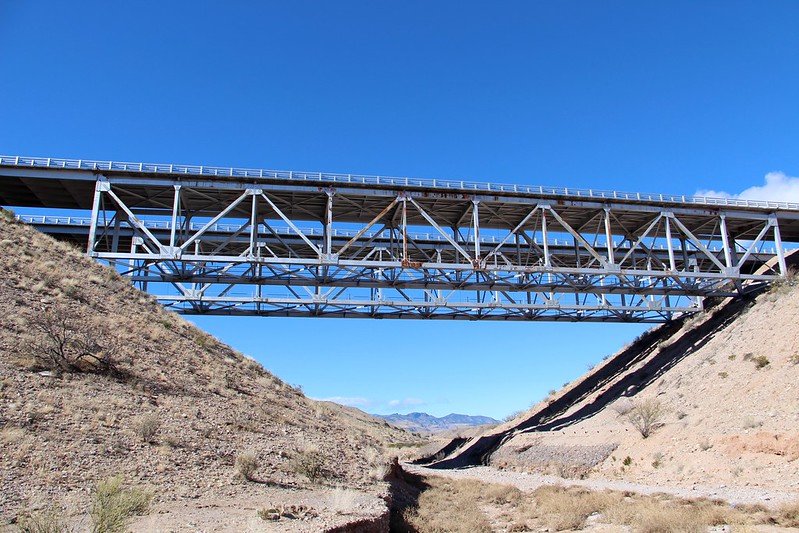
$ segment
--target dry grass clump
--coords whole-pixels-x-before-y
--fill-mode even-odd
[[[256,473],[260,465],[256,452],[249,450],[240,454],[236,457],[234,466],[239,474],[247,481],[256,481]]]
[[[779,525],[785,527],[799,527],[799,501],[784,504],[779,508],[776,520]]]
[[[484,484],[476,481],[457,481],[440,478],[431,478],[427,480],[431,487],[420,495],[417,508],[405,513],[405,521],[416,531],[423,533],[443,532],[460,533],[487,533],[492,531],[491,523],[479,507],[479,499]]]
[[[685,500],[662,494],[649,496],[611,491],[592,491],[581,487],[543,486],[530,493],[524,493],[513,487],[483,483],[475,480],[456,480],[433,477],[424,479],[425,489],[418,498],[417,507],[403,514],[407,528],[420,533],[500,530],[505,531],[552,531],[579,530],[594,522],[629,528],[636,533],[705,533],[711,526],[732,525],[736,530],[759,524],[771,524],[786,527],[799,527],[799,502],[783,505],[778,511],[771,511],[761,506],[730,506],[723,501],[703,499]]]
[[[483,484],[480,495],[481,499],[493,504],[506,504],[517,505],[523,501],[524,495],[521,490],[511,485],[493,484]]]
[[[341,486],[337,486],[330,496],[330,508],[332,509],[338,514],[344,515],[352,513],[357,508],[357,498],[358,494],[354,491],[348,490]]]
[[[139,488],[123,488],[123,476],[114,476],[98,483],[96,489],[90,512],[93,526],[92,533],[117,533],[125,530],[131,516],[146,514],[153,495]]]
[[[708,525],[703,521],[699,521],[697,516],[680,507],[650,501],[636,505],[636,514],[630,522],[639,533],[705,533]]]
[[[608,509],[602,517],[605,522],[632,526],[636,532],[647,533],[705,533],[710,526],[729,524],[743,524],[748,521],[746,515],[727,506],[722,502],[715,502],[703,500],[686,500],[672,499],[666,496],[660,497],[649,497],[635,496],[626,498],[623,502]]]
[[[148,414],[137,418],[134,422],[134,430],[142,439],[145,443],[153,443],[158,432],[161,426],[161,420],[154,414]]]
[[[595,513],[602,513],[612,507],[621,503],[622,497],[620,493],[606,492],[597,492],[584,489],[574,488],[568,489],[556,486],[544,486],[533,492],[532,496],[536,503],[535,508],[535,515],[545,523],[547,527],[557,530],[579,529],[584,526],[587,518]]]
[[[31,514],[25,514],[18,517],[16,526],[19,533],[71,533],[73,530],[67,523],[61,510],[53,509]]]

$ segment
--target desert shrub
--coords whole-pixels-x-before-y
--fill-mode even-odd
[[[657,429],[663,425],[663,420],[666,413],[666,409],[660,401],[653,398],[634,401],[631,409],[626,415],[628,420],[639,432],[643,438],[647,438]]]
[[[550,468],[558,476],[565,479],[585,479],[590,473],[591,468],[584,465],[577,465],[561,462],[563,461],[555,461],[548,464]]]
[[[69,533],[73,531],[64,518],[61,510],[51,509],[46,511],[37,513],[20,515],[17,520],[17,528],[20,533]]]
[[[654,468],[658,468],[663,465],[664,457],[662,453],[663,452],[656,452],[653,456],[652,467]]]
[[[770,364],[770,361],[766,356],[762,355],[758,355],[760,356],[753,357],[752,360],[754,362],[757,369],[761,369]]]
[[[112,338],[105,338],[101,344],[102,334],[88,322],[77,317],[67,308],[60,306],[53,306],[35,317],[31,322],[32,328],[40,334],[38,339],[32,344],[33,354],[39,364],[51,370],[61,372],[72,372],[95,371],[106,372],[115,370],[115,361],[116,341]]]
[[[797,275],[797,271],[794,267],[789,267],[788,270],[784,276],[777,280],[772,282],[769,288],[769,293],[773,295],[787,294],[796,286],[799,279]]]
[[[161,421],[155,414],[148,414],[142,416],[135,420],[134,424],[134,428],[137,434],[141,437],[144,442],[150,443],[154,442],[155,437],[161,426]]]
[[[793,355],[789,356],[788,360],[791,364],[795,365],[799,364],[799,353],[794,353]]]
[[[317,449],[310,448],[306,450],[301,451],[293,458],[292,463],[293,470],[297,473],[305,476],[312,483],[324,476],[325,472],[325,467],[326,461],[324,455]]]
[[[613,409],[617,414],[619,416],[624,416],[628,414],[632,410],[633,406],[632,401],[628,398],[621,398],[617,400],[611,405]]]
[[[124,531],[131,516],[146,514],[153,494],[138,488],[123,488],[124,478],[119,475],[98,482],[90,511],[93,526],[92,533],[116,533]]]
[[[248,450],[238,455],[235,460],[235,467],[238,472],[245,480],[252,481],[256,480],[255,475],[260,465],[258,459],[257,455],[253,450]]]
[[[744,417],[742,424],[745,429],[752,429],[763,426],[763,420],[760,419],[754,416],[749,415],[749,416]]]
[[[622,462],[623,465],[626,466],[631,466],[633,462],[633,460],[630,456],[626,456]]]
[[[505,422],[509,422],[513,420],[522,415],[525,411],[521,410],[519,410],[510,414],[503,418],[504,423]]]

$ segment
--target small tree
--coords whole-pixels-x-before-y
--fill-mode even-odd
[[[68,309],[62,306],[55,306],[45,310],[32,320],[32,328],[40,333],[39,337],[33,344],[33,352],[38,363],[52,370],[63,372],[81,372],[85,371],[106,372],[115,370],[114,354],[116,341],[112,337],[100,342],[101,333],[88,322],[77,317]]]
[[[666,413],[666,409],[660,401],[654,398],[640,400],[634,401],[632,407],[626,415],[625,415],[630,422],[639,432],[643,438],[647,438],[657,429],[663,425],[663,419]]]

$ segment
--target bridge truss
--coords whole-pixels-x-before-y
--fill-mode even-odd
[[[787,273],[784,242],[799,243],[799,204],[686,197],[369,176],[12,157],[2,156],[0,160],[0,204],[13,206],[46,208],[49,216],[29,216],[26,220],[46,231],[86,244],[88,255],[112,265],[170,309],[189,314],[498,320],[664,321],[679,313],[699,311],[704,297],[738,295],[748,284],[772,281]],[[59,209],[79,210],[84,216],[52,216]]]

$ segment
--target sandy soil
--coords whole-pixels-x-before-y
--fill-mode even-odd
[[[721,499],[735,505],[746,504],[759,504],[768,507],[775,507],[781,504],[799,500],[799,491],[790,491],[752,487],[736,487],[701,485],[681,486],[648,484],[597,478],[581,479],[565,479],[552,475],[507,471],[485,466],[456,469],[433,469],[405,463],[402,467],[409,472],[418,475],[447,477],[455,479],[474,479],[482,482],[512,485],[526,492],[531,492],[540,487],[547,485],[578,486],[594,490],[608,490],[632,492],[648,495],[662,493],[686,499],[699,498]]]

